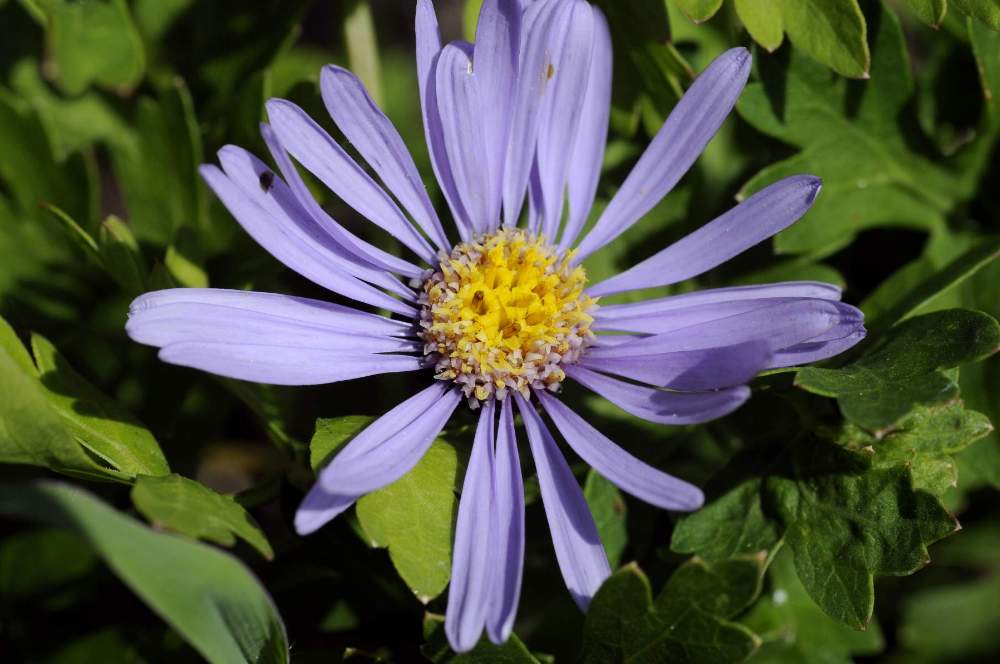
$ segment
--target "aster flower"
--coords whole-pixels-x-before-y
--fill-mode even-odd
[[[238,379],[285,385],[321,384],[392,372],[424,371],[429,385],[379,418],[349,443],[323,471],[295,515],[298,533],[312,533],[359,499],[410,471],[463,402],[479,413],[458,515],[445,632],[456,651],[472,649],[484,631],[497,644],[509,638],[518,603],[524,544],[524,498],[514,419],[515,407],[523,419],[557,558],[566,586],[582,610],[611,570],[581,490],[540,413],[539,405],[574,452],[627,493],[666,510],[695,510],[704,503],[701,490],[633,458],[558,399],[559,387],[569,377],[638,418],[673,425],[699,423],[728,414],[750,397],[746,383],[762,370],[828,359],[864,337],[862,313],[839,301],[839,288],[819,282],[794,282],[706,290],[633,303],[598,306],[598,297],[672,284],[698,276],[794,223],[811,207],[821,182],[808,174],[786,178],[757,193],[698,230],[615,277],[589,286],[580,261],[612,242],[651,209],[679,181],[729,114],[749,76],[750,54],[740,47],[720,55],[693,83],[587,235],[580,236],[595,197],[607,133],[611,87],[611,40],[603,14],[583,0],[485,0],[474,44],[455,42],[442,46],[431,0],[418,0],[416,22],[419,87],[427,144],[459,241],[453,244],[398,133],[352,73],[331,65],[321,72],[321,95],[335,123],[382,183],[378,183],[302,110],[287,100],[269,100],[262,134],[280,174],[240,147],[226,146],[219,153],[220,166],[202,166],[203,178],[249,234],[288,268],[342,296],[390,313],[382,315],[327,302],[276,294],[210,289],[174,289],[144,294],[133,303],[126,331],[137,342],[158,346],[162,360]],[[399,241],[415,258],[392,255],[348,232],[311,198],[293,158],[353,209]]]

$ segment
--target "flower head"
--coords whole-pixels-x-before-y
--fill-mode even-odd
[[[348,444],[324,470],[297,512],[295,526],[302,535],[316,530],[365,494],[389,484],[413,468],[463,400],[480,412],[458,515],[446,631],[456,651],[473,648],[484,630],[495,643],[507,639],[517,610],[524,544],[524,499],[514,419],[515,407],[522,416],[560,569],[571,594],[583,610],[611,569],[582,494],[537,405],[580,457],[625,491],[662,509],[694,510],[704,502],[700,489],[637,460],[595,429],[556,397],[563,380],[572,379],[637,417],[664,424],[695,424],[730,413],[750,396],[746,383],[762,370],[822,360],[849,348],[864,336],[862,314],[839,300],[839,288],[819,282],[791,282],[707,290],[631,303],[597,306],[598,297],[676,283],[698,276],[792,224],[807,211],[821,188],[815,176],[792,176],[765,188],[703,227],[615,277],[590,285],[579,262],[620,236],[674,187],[721,125],[749,77],[750,54],[740,47],[723,53],[695,80],[588,234],[580,236],[594,200],[607,133],[611,86],[611,41],[604,17],[584,0],[484,0],[474,45],[457,42],[441,46],[431,0],[417,1],[417,65],[426,136],[434,168],[460,241],[453,244],[398,133],[351,73],[332,65],[321,72],[321,93],[334,122],[381,180],[381,186],[302,110],[286,100],[271,100],[262,134],[281,177],[248,152],[231,145],[218,152],[221,167],[203,166],[201,174],[244,229],[286,266],[339,295],[390,313],[385,316],[327,302],[275,294],[209,289],[176,289],[145,294],[132,304],[127,330],[134,340],[159,347],[162,360],[240,379],[292,386],[325,383],[390,372],[424,371],[428,386],[380,417]],[[342,200],[409,249],[412,259],[392,255],[348,232],[312,198],[292,159],[310,171]]]

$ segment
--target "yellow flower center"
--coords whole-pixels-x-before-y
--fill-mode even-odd
[[[527,397],[531,388],[557,391],[565,375],[560,365],[574,363],[593,334],[589,329],[592,319],[588,312],[596,301],[583,293],[587,277],[583,268],[570,266],[570,254],[561,256],[542,239],[520,229],[505,229],[456,246],[450,254],[442,254],[439,268],[425,280],[421,297],[421,332],[426,352],[436,363],[437,379],[453,381],[461,387],[473,406],[493,396],[501,400],[513,389]]]

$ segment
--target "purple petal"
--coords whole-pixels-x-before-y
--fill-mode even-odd
[[[397,239],[429,264],[435,264],[435,253],[428,243],[416,230],[384,190],[313,120],[300,108],[287,100],[271,99],[266,105],[271,124],[283,147],[349,206]]]
[[[199,169],[200,174],[233,216],[251,237],[283,264],[319,285],[346,297],[407,316],[415,316],[416,312],[414,308],[359,280],[341,269],[331,260],[332,254],[310,240],[284,210],[292,210],[291,199],[285,200],[285,206],[274,206],[267,210],[250,197],[242,187],[213,165],[206,165]],[[284,185],[275,178],[270,191],[281,192]],[[300,221],[307,214],[299,208],[296,214]]]
[[[551,435],[534,408],[519,395],[515,395],[524,423],[535,464],[545,510],[557,558],[566,586],[581,610],[586,611],[591,599],[605,579],[610,575],[610,566],[591,513],[577,482]]]
[[[317,481],[303,500],[296,512],[294,519],[295,530],[300,535],[308,535],[317,530],[347,509],[362,496],[330,493]]]
[[[327,491],[348,494],[364,494],[396,481],[416,465],[445,425],[461,399],[461,393],[449,384],[436,381],[433,385],[387,413],[355,438],[322,472],[319,480]]]
[[[497,543],[493,540],[500,535],[497,525],[497,507],[494,501],[494,437],[495,415],[494,401],[490,400],[483,405],[464,481],[458,512],[453,552],[453,561],[445,624],[445,631],[452,649],[458,652],[466,652],[476,645],[483,630],[491,596],[491,581],[495,571],[490,564]]]
[[[320,86],[323,99],[332,118],[347,139],[375,171],[389,189],[409,212],[415,221],[440,249],[450,250],[449,243],[412,158],[397,130],[368,94],[360,80],[352,73],[340,67],[329,65],[322,69]]]
[[[676,309],[705,304],[769,298],[781,298],[788,297],[839,300],[841,296],[841,289],[831,284],[807,281],[766,284],[701,290],[693,292],[624,304],[603,305],[596,311],[595,318],[605,320],[653,315]]]
[[[580,360],[579,365],[596,371],[620,376],[653,385],[684,391],[712,390],[745,384],[761,371],[768,367],[772,356],[771,349],[766,341],[758,340],[724,347],[674,351],[655,354],[635,354],[629,350],[633,342],[612,346],[592,347]]]
[[[607,134],[611,101],[612,63],[612,48],[610,34],[606,19],[598,8],[592,7],[594,18],[594,32],[593,51],[585,95],[580,106],[580,120],[569,165],[567,182],[569,206],[569,216],[559,244],[560,251],[566,251],[574,243],[588,216],[593,204],[602,167]]]
[[[441,44],[437,20],[431,0],[418,0],[416,18],[417,65],[419,89],[426,141],[431,159],[433,170],[450,208],[454,222],[462,240],[468,240],[472,232],[469,216],[464,208],[456,186],[444,141],[443,132],[437,98],[436,72],[436,63],[441,51]]]
[[[854,330],[863,322],[863,314],[856,308],[838,301],[813,299],[780,298],[765,300],[745,300],[732,303],[709,304],[691,308],[695,311],[690,314],[688,309],[679,309],[646,319],[638,318],[618,319],[609,323],[616,329],[628,331],[665,331],[609,349],[595,347],[588,354],[595,357],[616,355],[622,353],[637,356],[726,346],[757,340],[766,342],[771,350],[775,351],[831,333],[836,338],[840,338]],[[671,317],[694,322],[682,327],[671,326]]]
[[[749,388],[742,386],[709,392],[667,392],[659,389],[627,383],[589,370],[581,366],[571,366],[566,368],[567,375],[631,414],[651,422],[673,425],[680,425],[701,423],[727,415],[743,404],[750,396]]]
[[[387,252],[359,238],[332,219],[313,197],[303,180],[298,170],[293,164],[287,152],[280,144],[270,125],[262,122],[260,126],[262,136],[290,189],[298,202],[312,217],[322,230],[328,234],[336,243],[353,256],[352,262],[372,265],[388,272],[411,277],[420,277],[424,270],[416,265]]]
[[[601,216],[593,229],[578,246],[574,262],[578,263],[622,233],[650,210],[673,188],[694,162],[717,131],[733,107],[749,77],[751,60],[749,52],[743,48],[733,48],[716,58],[693,83],[673,110],[660,130]]]
[[[254,382],[277,385],[310,385],[330,383],[379,374],[418,370],[426,366],[421,358],[416,356],[357,353],[334,350],[289,347],[263,344],[235,344],[228,342],[215,342],[199,341],[175,343],[164,347],[159,351],[159,358],[165,362],[198,369],[221,376]]]
[[[777,351],[768,367],[772,368],[798,366],[831,358],[849,349],[865,338],[866,334],[864,327],[860,327],[842,338],[823,341],[814,341],[806,342]]]
[[[630,269],[589,288],[588,294],[595,296],[676,283],[699,275],[741,253],[794,223],[809,210],[820,190],[821,180],[805,174],[786,178],[765,188],[704,226]]]
[[[551,418],[568,443],[581,458],[602,475],[627,493],[658,507],[670,510],[689,511],[699,509],[704,502],[704,495],[698,487],[655,469],[629,454],[598,431],[555,397],[541,391],[536,391],[536,395]]]
[[[504,172],[503,192],[504,226],[516,226],[519,218],[535,155],[541,105],[538,100],[543,99],[549,86],[549,70],[554,39],[563,33],[570,19],[572,4],[566,1],[551,0],[536,2],[528,6],[523,16],[521,49],[519,59],[519,70],[512,113],[510,138]]]
[[[479,87],[481,83],[474,75],[468,46],[451,43],[444,47],[436,60],[435,69],[436,99],[444,145],[457,192],[468,215],[472,227],[478,234],[486,231],[495,220],[489,216],[493,210],[490,167],[484,146],[486,139],[484,131],[482,97]]]
[[[513,96],[517,74],[521,32],[521,8],[518,0],[485,0],[480,11],[473,57],[474,75],[478,80],[482,103],[482,118],[486,143],[486,161],[489,168],[489,209],[487,218],[491,222],[486,231],[495,230],[500,216],[500,206],[505,158],[510,131],[510,101]]]
[[[538,126],[537,158],[542,189],[543,212],[541,234],[554,241],[561,223],[567,176],[573,152],[566,147],[574,144],[582,115],[580,102],[586,97],[594,43],[594,12],[591,6],[582,0],[573,0],[568,3],[570,9],[568,22],[562,34],[552,36],[550,59],[551,64],[545,75],[549,78]]]
[[[505,642],[510,636],[518,606],[522,580],[525,539],[524,526],[524,493],[514,425],[512,399],[506,399],[502,402],[499,431],[497,438],[495,467],[496,507],[498,522],[498,537],[494,544],[496,553],[495,568],[492,576],[495,584],[491,593],[491,602],[486,619],[487,632],[491,641],[497,644]]]

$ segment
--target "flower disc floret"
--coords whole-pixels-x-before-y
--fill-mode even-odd
[[[511,389],[527,397],[531,388],[557,391],[565,376],[562,366],[576,362],[593,335],[590,328],[595,300],[585,295],[586,274],[583,268],[570,265],[571,254],[561,255],[541,238],[519,229],[504,229],[456,246],[449,255],[442,253],[439,267],[425,280],[420,301],[422,305],[420,323],[425,352],[435,364],[437,379],[455,381],[474,405],[492,397],[503,399]]]

